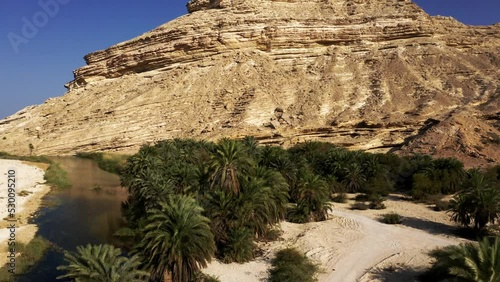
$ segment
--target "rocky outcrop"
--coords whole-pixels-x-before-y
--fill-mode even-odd
[[[424,149],[436,155],[452,155],[481,164],[500,161],[499,144],[490,140],[500,134],[499,122],[488,118],[499,113],[500,49],[500,25],[476,27],[468,26],[446,17],[430,17],[411,1],[401,0],[193,0],[187,5],[190,13],[131,40],[85,56],[87,65],[74,72],[75,79],[67,84],[68,92],[62,97],[51,99],[42,105],[26,109],[0,122],[0,148],[15,153],[28,153],[28,143],[35,145],[37,154],[70,154],[76,151],[108,150],[113,151],[136,151],[141,144],[167,138],[186,137],[213,139],[254,135],[263,143],[288,145],[304,140],[324,140],[358,149],[379,151],[398,150],[409,152]],[[480,130],[467,130],[467,138],[457,138],[463,143],[460,148],[450,147],[455,133],[462,132],[470,120]],[[442,145],[440,131],[450,138]]]

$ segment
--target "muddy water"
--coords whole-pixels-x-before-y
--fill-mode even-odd
[[[63,256],[61,249],[73,251],[80,245],[106,243],[113,243],[113,233],[123,225],[123,219],[121,215],[121,204],[127,197],[126,189],[121,188],[119,177],[115,175],[101,170],[94,161],[69,157],[58,157],[53,159],[68,173],[68,177],[72,187],[68,189],[55,191],[49,194],[44,200],[45,207],[41,209],[34,221],[39,227],[38,234],[52,242],[58,247],[59,251],[55,250],[50,251],[40,263],[17,281],[27,282],[38,281],[42,282],[63,281],[55,278],[63,273],[56,270],[57,266],[63,264]]]

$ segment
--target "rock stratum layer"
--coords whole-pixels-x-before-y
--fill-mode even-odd
[[[381,0],[193,0],[188,5],[189,13],[131,40],[85,56],[87,65],[74,72],[75,79],[66,85],[68,92],[62,97],[50,99],[41,105],[27,108],[0,122],[0,149],[19,154],[29,154],[29,142],[34,145],[36,154],[56,155],[95,150],[130,152],[137,150],[142,144],[168,138],[185,137],[213,139],[254,135],[263,143],[288,145],[305,140],[324,140],[355,149],[378,151],[424,152],[440,156],[455,156],[472,165],[500,162],[500,24],[489,26],[467,26],[451,18],[429,16],[411,1]]]

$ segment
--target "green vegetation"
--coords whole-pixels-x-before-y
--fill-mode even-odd
[[[45,156],[20,156],[12,155],[8,153],[4,152],[0,152],[0,159],[4,159],[17,160],[32,162],[49,164],[48,168],[45,172],[44,178],[48,184],[61,189],[68,188],[71,186],[68,180],[66,171],[65,171],[56,163]]]
[[[68,180],[67,176],[67,172],[62,169],[57,163],[53,162],[52,162],[49,167],[46,171],[44,177],[47,183],[61,189],[72,187]]]
[[[351,205],[351,207],[352,210],[367,210],[369,209],[369,205],[368,205],[363,202],[357,202]]]
[[[161,142],[154,146],[144,147],[138,153],[130,158],[122,176],[122,183],[129,189],[130,197],[123,211],[129,221],[129,226],[138,233],[142,233],[147,220],[144,215],[153,210],[158,209],[161,202],[166,202],[175,195],[181,194],[193,197],[203,209],[203,215],[210,219],[208,232],[215,238],[215,256],[226,262],[244,262],[254,258],[254,241],[259,238],[265,238],[277,223],[286,217],[288,202],[288,182],[279,171],[259,164],[258,150],[252,150],[252,140],[240,141],[224,139],[218,143],[198,142],[190,140],[175,140]],[[142,238],[144,234],[136,237]]]
[[[492,179],[488,179],[486,175],[476,170],[471,170],[468,174],[468,178],[463,184],[463,190],[456,194],[450,204],[450,210],[453,212],[452,219],[464,226],[468,226],[473,223],[475,230],[480,231],[484,229],[488,223],[493,223],[500,218],[500,190],[498,186],[497,187]]]
[[[89,244],[85,247],[77,247],[77,252],[73,253],[65,252],[65,258],[67,265],[56,268],[67,273],[56,278],[59,279],[69,278],[75,281],[116,282],[135,282],[144,281],[149,277],[149,273],[145,271],[139,270],[140,262],[139,258],[135,256],[129,258],[121,254],[121,250],[109,245],[101,245],[93,246]]]
[[[99,153],[82,153],[77,156],[96,160],[101,168],[120,174],[122,185],[128,189],[129,197],[122,207],[128,226],[115,233],[141,262],[140,269],[147,271],[153,280],[192,281],[214,281],[215,278],[202,275],[200,271],[214,256],[224,262],[245,262],[253,259],[257,251],[255,242],[279,239],[278,223],[283,220],[301,223],[328,219],[332,199],[344,203],[347,199],[347,192],[358,193],[353,209],[385,209],[384,200],[391,193],[395,191],[412,196],[413,200],[429,201],[438,196],[458,193],[454,203],[456,209],[453,218],[467,226],[473,222],[477,229],[484,229],[488,223],[495,223],[498,218],[498,200],[496,195],[500,181],[500,166],[484,172],[464,170],[462,163],[452,158],[433,158],[423,155],[402,157],[392,154],[374,154],[358,151],[350,151],[328,143],[305,142],[286,149],[280,147],[260,146],[252,136],[241,140],[223,139],[216,143],[186,139],[167,140],[143,147],[134,156],[113,158]],[[292,250],[283,250],[274,261],[270,281],[313,281],[317,268],[303,255]],[[381,221],[390,224],[401,224],[402,218],[397,213],[383,215]],[[439,209],[445,208],[447,202],[439,202]],[[475,172],[482,177],[482,182],[474,177]],[[458,205],[463,196],[465,205]]]
[[[318,266],[311,262],[305,255],[294,249],[289,248],[277,252],[276,257],[272,261],[272,267],[270,271],[269,282],[281,282],[285,281],[290,282],[313,282],[318,280],[315,277],[318,271]]]
[[[202,209],[191,196],[174,195],[165,202],[158,203],[160,208],[148,211],[144,232],[145,236],[134,250],[141,255],[147,269],[151,270],[151,275],[153,280],[160,280],[167,275],[171,277],[172,281],[192,281],[199,271],[199,269],[207,266],[211,259],[215,251],[215,245],[213,236],[210,230],[209,219],[202,215]]]
[[[36,162],[49,164],[53,162],[48,158],[44,156],[22,156],[12,155],[8,153],[4,152],[0,152],[0,159],[20,160],[23,161]]]
[[[381,222],[388,224],[401,224],[403,220],[401,216],[399,214],[392,212],[393,213],[389,213],[382,215]]]
[[[128,156],[124,155],[114,154],[106,154],[99,152],[78,152],[75,156],[79,158],[88,159],[94,160],[102,170],[112,173],[116,174],[120,174],[126,163]]]
[[[14,276],[9,271],[8,273],[9,267],[8,265],[3,266],[0,270],[0,282],[14,281],[18,277],[25,273],[39,261],[49,249],[51,247],[51,243],[47,240],[41,237],[37,236],[26,245],[18,242],[16,244],[16,252],[20,252],[21,254],[16,260],[16,268]]]
[[[500,281],[500,237],[490,238],[485,237],[478,244],[474,243],[467,243],[456,246],[449,246],[442,249],[435,250],[431,252],[431,256],[436,259],[436,261],[430,271],[422,277],[427,281],[450,281],[479,282]]]

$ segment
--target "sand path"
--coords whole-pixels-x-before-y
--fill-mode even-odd
[[[445,230],[453,228],[446,213],[432,211],[428,206],[395,199],[386,201],[388,209],[382,210],[353,211],[348,209],[352,202],[344,204],[335,204],[330,219],[326,221],[301,224],[282,222],[281,226],[283,233],[281,240],[258,245],[264,254],[252,262],[241,264],[225,264],[215,261],[202,271],[215,276],[224,282],[251,282],[266,281],[268,270],[275,252],[286,247],[293,247],[303,252],[311,259],[319,264],[323,271],[318,277],[319,281],[341,281],[345,282],[356,281],[414,281],[419,270],[430,266],[430,259],[427,252],[436,248],[463,242],[465,241],[450,235]],[[397,212],[408,218],[408,226],[383,224],[378,221],[379,215],[393,211]],[[387,267],[396,270],[386,271]],[[414,222],[419,223],[411,227]]]
[[[358,225],[358,229],[362,237],[352,242],[348,251],[341,257],[337,260],[329,263],[327,270],[333,270],[328,274],[324,275],[319,279],[322,281],[357,281],[371,269],[381,262],[396,255],[410,254],[410,260],[420,259],[421,253],[434,248],[460,243],[459,239],[430,234],[424,231],[408,227],[383,224],[368,217],[344,211],[335,210],[331,213],[335,216],[355,221]]]

